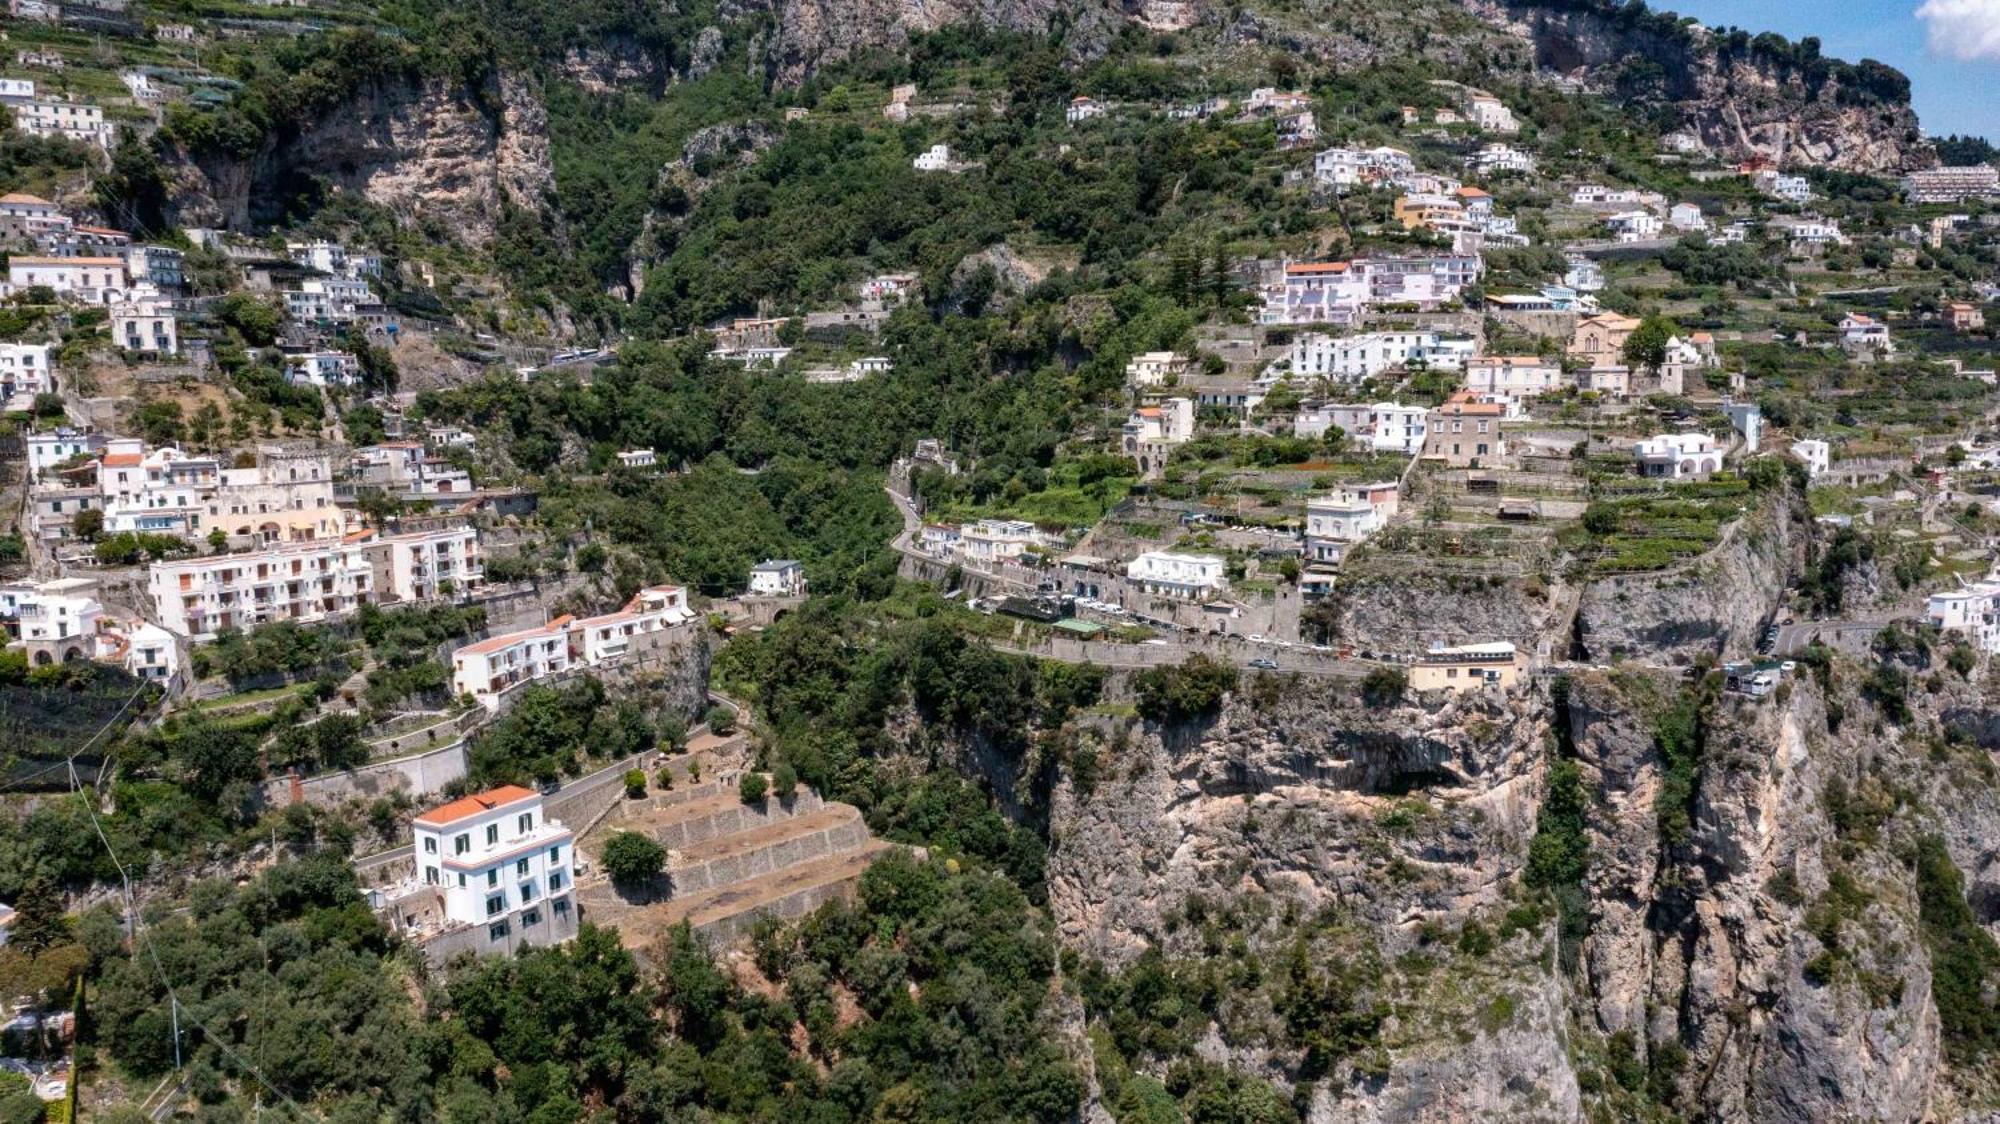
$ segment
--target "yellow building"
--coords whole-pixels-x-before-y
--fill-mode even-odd
[[[1506,641],[1453,647],[1436,647],[1419,657],[1410,675],[1410,686],[1417,691],[1448,690],[1453,692],[1484,688],[1511,689],[1523,674],[1524,664],[1514,644]]]

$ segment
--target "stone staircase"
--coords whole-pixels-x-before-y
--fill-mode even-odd
[[[725,944],[745,935],[760,917],[797,918],[830,900],[850,895],[871,861],[891,845],[872,837],[858,809],[802,788],[786,801],[772,797],[746,805],[738,796],[736,770],[714,778],[704,769],[703,780],[619,806],[584,843],[587,854],[615,831],[639,831],[668,849],[667,873],[651,891],[635,894],[616,889],[601,875],[588,876],[580,886],[584,918],[597,925],[618,926],[625,947],[643,951],[683,920],[711,944]]]

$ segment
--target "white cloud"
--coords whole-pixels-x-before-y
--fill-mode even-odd
[[[1917,17],[1926,24],[1928,49],[1933,53],[1961,60],[2000,60],[2000,0],[1926,0],[1916,11]]]

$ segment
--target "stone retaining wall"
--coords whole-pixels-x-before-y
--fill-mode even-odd
[[[804,835],[788,838],[741,853],[673,869],[670,874],[673,895],[679,897],[703,892],[725,885],[736,883],[860,847],[870,839],[866,824],[856,816]]]

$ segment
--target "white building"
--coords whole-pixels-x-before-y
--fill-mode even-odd
[[[631,651],[637,638],[659,633],[695,619],[683,589],[674,585],[643,588],[619,611],[581,619],[565,615],[542,626],[505,634],[460,647],[452,654],[454,692],[471,697],[488,708],[497,708],[501,695],[514,686],[565,673],[574,668],[606,666],[618,662]]]
[[[1532,355],[1524,356],[1487,356],[1467,361],[1464,388],[1481,397],[1489,397],[1517,403],[1529,398],[1555,391],[1564,385],[1564,374],[1559,362]]]
[[[1215,555],[1185,554],[1162,551],[1150,551],[1141,554],[1127,564],[1126,575],[1128,581],[1146,594],[1189,600],[1205,599],[1227,588],[1224,559]]]
[[[1304,557],[1310,563],[1338,564],[1349,548],[1387,526],[1399,508],[1399,486],[1394,482],[1341,486],[1326,495],[1307,500]]]
[[[8,225],[17,226],[23,235],[30,238],[38,238],[64,233],[72,228],[73,223],[53,202],[27,193],[14,192],[0,195],[0,219],[8,220]]]
[[[45,138],[63,138],[95,146],[108,151],[115,145],[116,126],[106,120],[101,106],[77,102],[54,100],[12,101],[9,106],[14,115],[17,130],[25,134]]]
[[[567,673],[578,661],[570,630],[574,618],[564,615],[537,627],[502,634],[457,648],[452,655],[454,693],[470,697],[489,709],[497,709],[500,697],[511,687]]]
[[[1139,407],[1130,414],[1121,432],[1121,447],[1125,455],[1137,463],[1142,477],[1150,478],[1162,471],[1172,449],[1191,440],[1195,429],[1194,400],[1184,397],[1172,397]]]
[[[1051,545],[1051,538],[1043,534],[1035,524],[1024,520],[982,519],[961,528],[959,547],[961,556],[969,562],[988,564],[1019,561],[1029,553]]]
[[[568,828],[544,814],[541,794],[521,786],[506,786],[456,800],[422,813],[411,822],[416,866],[424,892],[437,895],[444,926],[483,931],[484,940],[468,947],[509,954],[524,943],[544,947],[565,942],[575,936],[578,913],[574,903],[574,839]]]
[[[1988,198],[2000,193],[2000,170],[1988,163],[1960,166],[1945,166],[1908,173],[1901,179],[1901,188],[1909,202],[1921,204],[1956,203],[1968,198]]]
[[[1927,601],[1926,619],[1939,630],[1963,635],[1976,647],[1988,653],[2000,652],[2000,582],[1987,580],[1955,590],[1931,594]]]
[[[1339,404],[1325,403],[1302,406],[1293,423],[1294,436],[1317,440],[1337,427],[1354,445],[1374,452],[1388,452],[1414,456],[1421,451],[1427,432],[1427,409],[1420,406],[1406,406],[1396,402],[1379,402],[1370,404]]]
[[[447,593],[472,591],[483,579],[476,536],[470,527],[376,538],[361,536],[335,542],[296,542],[246,552],[153,564],[148,571],[148,586],[161,624],[178,635],[206,638],[227,628],[247,629],[279,619],[310,623],[344,616],[362,605],[435,599]]]
[[[179,351],[176,314],[170,305],[163,301],[148,299],[115,303],[112,307],[110,317],[113,342],[128,351],[168,356],[177,355]]]
[[[119,635],[120,648],[114,650],[127,672],[142,680],[158,683],[168,682],[176,676],[180,667],[179,641],[168,631],[154,624],[139,621]]]
[[[1362,311],[1390,304],[1427,309],[1458,299],[1465,287],[1478,281],[1485,264],[1477,253],[1446,253],[1442,254],[1358,258],[1344,262],[1286,264],[1280,282],[1266,290],[1260,320],[1267,325],[1326,323],[1339,325],[1352,324]]]
[[[1531,175],[1536,171],[1537,163],[1534,154],[1505,143],[1489,143],[1467,158],[1466,164],[1476,174],[1483,177],[1504,173]]]
[[[1602,267],[1594,259],[1578,256],[1567,259],[1568,268],[1563,277],[1563,285],[1577,292],[1594,292],[1602,290],[1605,286],[1605,277]]]
[[[1707,223],[1700,207],[1692,202],[1683,202],[1673,205],[1669,212],[1668,221],[1677,231],[1698,231],[1706,229]]]
[[[1659,216],[1644,210],[1633,210],[1616,213],[1606,218],[1605,225],[1620,242],[1640,241],[1658,238],[1663,232],[1664,226]]]
[[[953,164],[948,144],[938,143],[916,157],[913,162],[914,170],[926,172],[950,170]]]
[[[1634,457],[1641,476],[1678,480],[1687,479],[1702,479],[1722,469],[1723,451],[1708,434],[1691,432],[1679,434],[1662,434],[1637,442],[1634,447]]]
[[[58,466],[75,458],[94,455],[105,447],[106,437],[92,432],[63,427],[53,431],[32,433],[26,438],[30,476],[38,479]]]
[[[289,316],[302,323],[325,321],[331,323],[346,323],[355,320],[359,307],[379,303],[365,281],[333,277],[306,279],[295,289],[284,289],[281,294]]]
[[[1790,202],[1805,203],[1813,197],[1808,179],[1801,175],[1785,175],[1769,169],[1758,174],[1753,178],[1758,190],[1769,196]]]
[[[753,595],[779,596],[784,597],[801,596],[806,592],[807,582],[802,563],[795,560],[767,560],[752,566],[749,577],[748,592]]]
[[[655,450],[649,447],[618,451],[616,455],[620,466],[629,469],[650,468],[658,464]]]
[[[1289,360],[1291,374],[1301,377],[1351,381],[1374,377],[1387,371],[1419,366],[1437,370],[1459,370],[1474,354],[1477,345],[1472,339],[1443,337],[1428,331],[1368,332],[1360,335],[1337,337],[1315,332],[1301,333],[1293,342]]]
[[[36,395],[52,391],[56,388],[50,360],[50,346],[45,344],[0,343],[0,407],[13,410],[26,410],[32,408],[32,398]]]
[[[1841,349],[1851,355],[1877,357],[1886,356],[1894,353],[1895,347],[1887,325],[1864,314],[1853,313],[1843,317],[1839,324]]]
[[[38,666],[92,659],[97,655],[97,641],[103,610],[97,599],[89,593],[96,585],[90,579],[71,579],[38,583],[21,583],[8,587],[0,602],[8,607],[15,624],[18,645],[24,649],[31,665]]]
[[[1483,131],[1511,134],[1519,131],[1519,124],[1510,109],[1496,97],[1482,91],[1469,91],[1461,107],[1468,121]]]
[[[47,257],[19,255],[8,259],[9,283],[14,293],[43,285],[61,296],[71,297],[83,303],[109,305],[119,298],[128,287],[127,263],[123,257]]]
[[[1814,215],[1800,216],[1781,216],[1771,219],[1770,225],[1784,235],[1793,249],[1830,245],[1846,245],[1848,240],[1837,221]]]
[[[1411,155],[1401,150],[1383,146],[1370,149],[1333,148],[1316,153],[1314,165],[1314,178],[1322,184],[1342,188],[1357,186],[1373,186],[1388,182],[1397,176],[1413,174],[1415,170]]]
[[[1079,95],[1073,98],[1066,109],[1066,122],[1072,126],[1104,116],[1106,112],[1105,107],[1088,96]]]
[[[293,261],[307,268],[328,274],[343,275],[348,273],[348,256],[345,247],[341,244],[323,240],[306,242],[287,242],[287,252]]]
[[[1809,479],[1815,479],[1826,472],[1830,466],[1830,444],[1824,440],[1814,439],[1801,439],[1791,445],[1791,451],[1806,467]]]
[[[336,351],[313,351],[286,354],[284,358],[287,381],[295,385],[304,385],[322,388],[334,388],[351,386],[360,379],[361,369],[357,357],[348,353]]]
[[[1191,358],[1172,351],[1157,351],[1137,354],[1126,365],[1125,372],[1127,385],[1138,388],[1161,386],[1187,377],[1192,373],[1194,364]]]

